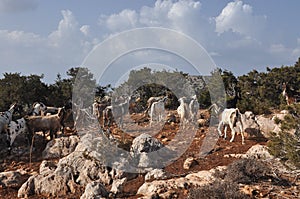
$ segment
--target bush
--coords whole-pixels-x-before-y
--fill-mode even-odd
[[[241,159],[229,165],[226,171],[225,175],[224,180],[228,181],[232,181],[238,183],[249,184],[261,180],[265,179],[268,175],[270,169],[268,168],[266,164],[262,162],[255,159]]]
[[[234,182],[222,181],[216,181],[214,183],[200,187],[201,188],[193,189],[191,190],[188,196],[189,199],[198,199],[203,198],[207,199],[208,198],[215,199],[219,198],[228,199],[247,199],[251,197],[247,195],[241,192],[240,192],[238,184]]]
[[[226,170],[222,171],[218,171],[214,173],[214,178],[215,176],[217,180],[211,184],[195,189],[191,190],[189,194],[188,198],[192,199],[193,198],[249,198],[251,197],[241,192],[239,188],[239,183],[245,184],[249,184],[263,180],[270,177],[269,174],[269,170],[268,166],[264,163],[255,159],[242,159],[237,161],[236,161],[229,165]]]
[[[281,130],[282,131],[277,134],[272,134],[270,138],[270,142],[268,144],[269,152],[274,156],[281,159],[283,161],[287,161],[297,168],[300,168],[300,128],[299,123],[300,125],[300,104],[294,104],[286,107],[290,114],[286,115],[283,121],[281,121]]]

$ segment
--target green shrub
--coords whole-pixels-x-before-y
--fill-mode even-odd
[[[277,134],[273,133],[270,138],[270,142],[268,144],[269,149],[270,153],[276,157],[281,159],[283,161],[287,161],[297,168],[300,168],[300,136],[298,132],[299,132],[300,128],[299,123],[300,125],[300,115],[299,117],[300,109],[300,104],[294,104],[286,107],[290,114],[286,115],[283,121],[281,121],[281,130],[282,131]]]

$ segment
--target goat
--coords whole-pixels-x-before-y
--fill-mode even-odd
[[[128,113],[129,107],[129,105],[130,97],[126,99],[125,102],[115,105],[111,105],[106,107],[103,111],[103,127],[106,125],[110,126],[114,118],[115,122],[117,118],[119,118],[119,122],[122,128],[123,126],[123,116]]]
[[[187,124],[189,117],[190,119],[190,114],[189,105],[186,101],[186,97],[182,97],[177,100],[181,103],[180,104],[178,108],[177,107],[177,112],[179,116],[180,120],[180,121],[182,124],[183,128],[185,128],[186,122]]]
[[[165,97],[163,96],[159,96],[157,97],[150,97],[147,101],[147,107],[145,111],[144,110],[144,114],[147,114],[149,110],[151,107],[152,103],[157,102]]]
[[[46,110],[44,112],[43,110],[43,115],[52,115],[57,114],[60,108],[58,107],[53,107],[47,106]]]
[[[225,125],[224,134],[224,139],[226,139],[227,135],[227,129],[228,125],[230,127],[232,136],[230,142],[234,142],[233,141],[235,137],[235,133],[236,133],[234,128],[237,124],[239,121],[239,126],[242,137],[242,144],[246,144],[244,143],[244,139],[243,124],[241,118],[241,114],[238,108],[229,108],[231,109],[226,109],[222,112],[221,117],[221,121],[219,122],[218,129],[219,136],[223,137],[222,130],[222,129]]]
[[[27,127],[26,122],[24,118],[22,118],[15,121],[12,121],[9,123],[7,131],[8,131],[7,138],[8,143],[9,141],[9,152],[11,149],[12,145],[14,141],[18,135],[27,133]]]
[[[103,116],[103,111],[108,105],[109,107],[109,102],[103,101],[99,102],[95,100],[92,106],[93,108],[93,115],[97,117],[99,121]]]
[[[300,101],[300,94],[299,92],[294,90],[294,89],[288,87],[286,83],[283,83],[282,88],[283,86],[283,90],[282,94],[284,98],[285,97],[287,104],[288,105],[292,105],[290,104],[296,103]]]
[[[57,132],[61,130],[63,135],[64,131],[64,122],[71,112],[71,110],[67,110],[64,108],[60,108],[57,114],[53,115],[45,116],[29,116],[25,117],[26,125],[27,123],[28,133],[28,139],[31,140],[35,132],[41,131],[45,134],[46,131],[50,131],[50,138],[53,139],[53,136],[57,138]]]
[[[43,115],[47,108],[47,106],[41,102],[36,102],[31,106],[33,106],[31,115],[35,116],[42,115]]]
[[[7,127],[11,120],[12,120],[12,116],[14,112],[17,107],[17,104],[15,103],[10,106],[9,110],[8,110],[4,112],[0,112],[0,133],[4,132],[3,131],[7,132]]]
[[[189,109],[191,118],[194,123],[197,119],[197,115],[199,108],[199,103],[198,103],[196,95],[194,95],[194,97],[193,95],[189,104]]]
[[[156,118],[158,122],[162,121],[165,113],[165,110],[164,103],[167,98],[168,97],[165,97],[156,102],[153,102],[151,106],[150,113],[150,126],[151,126],[153,121],[154,121]]]

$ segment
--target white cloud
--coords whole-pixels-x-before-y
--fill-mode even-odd
[[[216,25],[216,29],[215,30],[219,35],[227,31],[231,31],[237,33],[253,37],[254,37],[261,32],[264,27],[266,22],[266,16],[260,16],[254,15],[253,10],[251,6],[247,4],[243,4],[243,2],[239,0],[236,0],[236,1],[228,3],[226,7],[224,8],[220,14],[220,15],[215,18]]]
[[[126,9],[122,10],[121,12],[109,15],[101,15],[99,19],[99,24],[101,28],[105,27],[108,31],[108,34],[112,34],[118,32],[134,28],[147,26],[154,27],[152,26],[158,27],[171,28],[179,31],[188,33],[192,29],[200,25],[200,9],[201,5],[199,1],[189,0],[181,0],[177,1],[171,0],[166,1],[164,0],[157,0],[153,7],[148,6],[144,6],[138,11]]]
[[[98,39],[87,37],[89,30],[89,26],[87,25],[80,26],[78,22],[71,11],[67,10],[61,12],[63,17],[60,21],[56,30],[52,31],[48,36],[42,36],[34,33],[21,31],[16,31],[0,30],[0,47],[1,55],[0,53],[1,64],[6,68],[2,71],[10,71],[11,68],[17,67],[30,66],[32,69],[31,73],[46,73],[47,80],[54,80],[57,73],[63,68],[65,68],[65,72],[70,66],[77,66],[81,64],[84,58],[94,45],[98,43]]]
[[[157,0],[154,7],[143,6],[140,12],[140,17],[139,22],[140,20],[141,25],[152,26],[158,26],[172,28],[184,32],[189,32],[191,28],[199,27],[200,17],[200,9],[201,5],[199,1],[188,0],[170,1]]]
[[[137,23],[137,19],[138,17],[136,11],[127,9],[126,9],[117,14],[113,14],[109,16],[103,15],[100,17],[99,21],[100,25],[102,25],[104,24],[109,30],[113,32],[120,31],[136,27]]]
[[[78,27],[78,23],[70,10],[62,10],[61,12],[63,16],[63,18],[59,23],[57,30],[53,31],[49,36],[49,45],[54,47],[58,47],[64,43],[71,40],[75,39],[77,31]]]
[[[5,12],[20,12],[24,11],[33,10],[37,8],[38,4],[37,0],[0,0],[0,11]]]
[[[275,54],[280,53],[286,53],[291,50],[287,48],[282,44],[272,44],[270,47],[270,52]]]
[[[19,45],[21,44],[26,46],[30,46],[36,44],[37,44],[42,41],[42,39],[39,35],[32,33],[27,33],[23,31],[16,31],[0,30],[0,40],[2,41],[6,41],[12,45]]]
[[[90,33],[90,26],[88,25],[83,25],[80,29],[81,32],[86,36],[88,36]]]

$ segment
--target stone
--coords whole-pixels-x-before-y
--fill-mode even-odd
[[[57,167],[55,163],[51,162],[52,161],[43,160],[41,164],[40,163],[39,173],[42,174],[48,173],[50,172],[54,172],[56,168]]]
[[[150,171],[145,175],[145,181],[148,181],[159,180],[163,179],[167,177],[166,173],[161,169],[154,169]]]
[[[189,170],[192,166],[196,164],[196,162],[195,158],[191,157],[187,158],[184,162],[183,167],[185,170]]]
[[[123,190],[124,186],[127,181],[127,178],[123,178],[121,179],[117,179],[113,181],[112,186],[110,191],[115,194],[117,194],[123,192]]]
[[[10,188],[17,188],[21,187],[22,184],[26,181],[29,176],[26,171],[22,170],[18,170],[20,171],[9,171],[0,173],[0,185],[1,187]]]
[[[88,183],[86,186],[85,191],[81,197],[79,198],[82,199],[94,199],[107,198],[108,196],[108,192],[104,186],[104,185],[99,182],[95,181],[94,182]]]
[[[79,141],[79,137],[77,136],[68,136],[70,137],[65,137],[57,138],[48,142],[46,146],[46,147],[42,153],[43,158],[46,159],[54,158],[58,158],[66,156],[75,150],[76,147]]]
[[[269,159],[274,159],[274,156],[271,155],[268,150],[267,146],[265,146],[257,144],[257,145],[252,146],[246,153],[247,156],[252,158],[268,160]]]
[[[141,154],[143,152],[147,153],[151,152],[156,151],[163,147],[163,144],[158,140],[147,134],[141,134],[140,136],[136,137],[133,141],[131,149],[131,152],[133,156]]]

